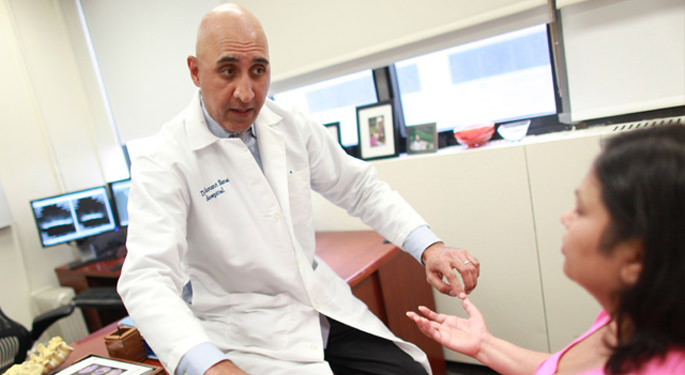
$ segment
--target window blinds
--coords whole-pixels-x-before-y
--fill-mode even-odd
[[[548,21],[550,14],[546,0],[481,0],[477,1],[425,0],[418,2],[399,2],[395,0],[361,0],[339,1],[305,0],[247,0],[241,3],[261,20],[269,39],[272,68],[272,93],[352,72],[386,65],[398,60]],[[221,2],[216,0],[151,0],[147,1],[127,0],[110,1],[80,0],[83,14],[116,126],[123,142],[153,134],[168,120],[187,104],[194,90],[185,62],[187,56],[194,53],[195,32],[200,19],[205,12]]]
[[[685,105],[685,5],[682,0],[612,0],[608,1],[589,1],[562,8],[561,13],[569,90],[571,119],[573,122]]]

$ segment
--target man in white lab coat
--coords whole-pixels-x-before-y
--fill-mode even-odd
[[[270,79],[267,39],[257,19],[242,7],[224,3],[207,14],[199,27],[195,56],[187,58],[192,81],[200,88],[187,108],[162,128],[147,150],[132,161],[132,185],[129,201],[128,251],[118,288],[130,315],[167,370],[173,374],[357,374],[365,373],[396,374],[430,373],[427,357],[418,347],[397,338],[351,292],[346,283],[314,255],[315,239],[312,217],[311,190],[318,192],[367,224],[425,264],[429,282],[442,292],[455,296],[475,288],[480,267],[477,260],[466,251],[446,247],[428,228],[422,218],[396,193],[378,179],[372,166],[345,154],[323,127],[300,113],[289,112],[266,100]],[[464,285],[463,290],[453,270],[460,272]]]

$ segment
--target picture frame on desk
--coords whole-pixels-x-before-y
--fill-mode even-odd
[[[384,101],[374,104],[356,107],[359,139],[359,145],[360,157],[365,160],[393,157],[398,155],[398,140],[393,113],[393,106],[391,101]]]
[[[406,150],[408,154],[433,153],[437,152],[438,146],[438,139],[436,127],[436,123],[426,123],[428,124],[408,125],[407,127]]]
[[[146,363],[140,363],[127,360],[108,358],[92,354],[86,356],[64,369],[54,375],[91,375],[100,374],[135,375],[159,375],[164,374],[164,368]]]

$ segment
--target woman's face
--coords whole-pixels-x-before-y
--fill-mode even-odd
[[[590,292],[605,308],[611,305],[612,297],[622,288],[621,275],[621,269],[626,263],[625,251],[614,251],[610,249],[600,249],[600,245],[611,218],[602,200],[600,184],[592,169],[582,180],[576,192],[576,204],[574,208],[562,215],[561,220],[567,230],[562,239],[562,252],[565,257],[563,269],[567,276]]]

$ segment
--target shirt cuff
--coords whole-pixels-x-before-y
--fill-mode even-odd
[[[437,242],[443,242],[436,234],[431,231],[427,225],[423,225],[412,230],[403,243],[402,248],[416,259],[419,263],[423,265],[421,258],[424,251],[431,245]]]
[[[175,372],[176,375],[202,375],[211,367],[215,364],[223,360],[227,359],[224,353],[217,348],[214,344],[207,342],[198,345],[194,347],[183,356],[178,365]]]

